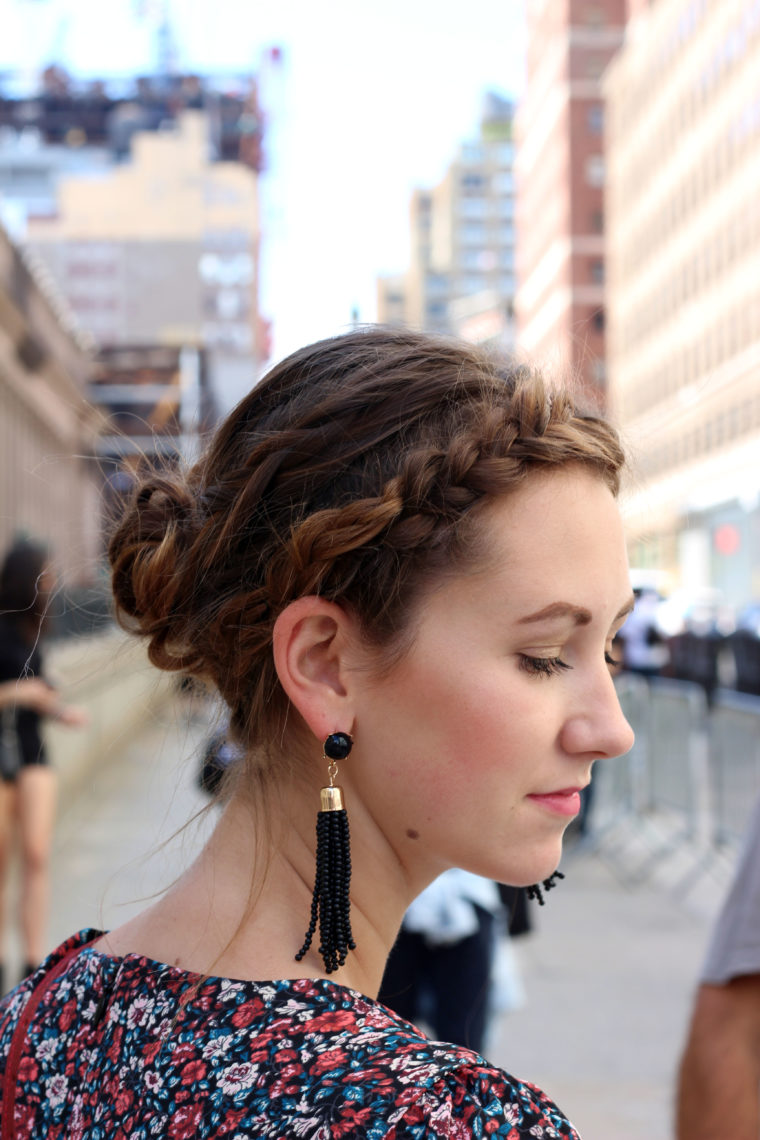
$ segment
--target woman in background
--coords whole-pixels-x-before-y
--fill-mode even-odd
[[[19,919],[23,958],[22,976],[32,973],[45,953],[45,933],[49,907],[49,866],[56,807],[56,780],[48,758],[41,730],[43,717],[52,717],[64,724],[77,725],[84,721],[79,709],[64,706],[54,688],[44,679],[41,646],[54,578],[47,550],[42,545],[20,540],[9,549],[0,567],[0,690],[0,768],[0,935],[4,924],[9,860],[15,827],[18,835],[21,872]],[[0,955],[0,983],[4,982],[2,960]]]
[[[147,639],[153,663],[213,682],[229,707],[231,730],[242,754],[224,779],[225,809],[199,858],[159,901],[116,930],[75,934],[0,1009],[0,1062],[10,1057],[2,1108],[27,1137],[301,1137],[578,1138],[562,1111],[543,1093],[460,1046],[433,1042],[376,1000],[387,957],[408,905],[441,871],[457,866],[490,879],[522,885],[551,880],[594,762],[626,751],[632,740],[609,673],[610,644],[632,604],[622,527],[615,499],[623,457],[614,430],[532,375],[462,344],[400,330],[369,329],[309,346],[276,365],[221,425],[206,455],[187,472],[155,474],[139,485],[110,546],[115,598],[125,624]]]

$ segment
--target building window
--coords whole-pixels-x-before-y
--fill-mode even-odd
[[[464,243],[471,244],[483,244],[485,237],[485,229],[482,221],[472,220],[468,220],[461,225],[461,238]]]
[[[500,195],[512,194],[514,190],[514,176],[512,171],[502,170],[493,174],[492,179],[492,189],[495,194]]]
[[[482,250],[475,248],[463,248],[460,252],[459,262],[461,267],[466,270],[475,270],[481,268]]]
[[[470,163],[479,163],[483,161],[484,153],[482,144],[470,141],[462,144],[462,157],[465,162]]]
[[[594,104],[588,109],[587,118],[588,129],[591,134],[597,135],[602,133],[604,124],[604,112],[602,104]]]
[[[460,216],[464,218],[475,219],[481,219],[485,218],[487,211],[487,204],[485,199],[480,197],[465,197],[460,199],[459,208]]]
[[[605,164],[603,155],[592,155],[587,159],[585,170],[587,184],[593,187],[603,187],[605,179]]]
[[[592,259],[589,266],[591,281],[596,284],[603,284],[605,279],[605,274],[604,263],[602,259]]]
[[[485,179],[482,174],[471,172],[462,174],[460,185],[463,191],[481,191],[485,183]]]
[[[607,62],[604,56],[591,55],[586,62],[586,74],[587,78],[594,80],[600,79],[605,68]]]
[[[593,380],[596,385],[601,386],[606,382],[606,369],[605,360],[598,358],[591,361],[591,373]]]
[[[605,325],[605,313],[603,307],[595,311],[592,316],[592,324],[595,330],[600,333],[604,331]]]
[[[471,274],[467,274],[461,278],[460,284],[462,291],[465,295],[471,295],[479,292],[485,288],[486,283],[481,275]]]
[[[449,279],[446,274],[436,273],[427,273],[426,282],[428,293],[432,296],[440,297],[448,292],[449,286]]]

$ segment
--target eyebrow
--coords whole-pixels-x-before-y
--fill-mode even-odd
[[[588,609],[565,602],[559,601],[551,604],[534,613],[519,619],[518,624],[529,624],[553,619],[570,617],[577,626],[588,625],[592,620],[592,614]],[[634,608],[635,599],[633,594],[616,615],[613,620],[613,624],[629,614]]]

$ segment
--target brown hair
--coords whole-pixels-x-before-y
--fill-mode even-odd
[[[44,581],[44,573],[50,563],[50,553],[43,544],[22,538],[16,541],[6,553],[0,566],[0,612],[21,631],[23,636],[31,643],[36,641],[40,634],[48,629],[50,598],[48,587]]]
[[[392,651],[402,643],[414,602],[424,587],[443,574],[478,562],[477,506],[515,489],[529,473],[579,463],[595,471],[616,494],[623,457],[615,431],[597,416],[581,414],[565,391],[552,391],[529,369],[510,365],[468,345],[409,331],[372,327],[305,347],[274,367],[221,424],[204,457],[185,474],[159,473],[142,481],[110,543],[114,595],[122,622],[149,639],[149,655],[157,666],[211,679],[230,707],[233,732],[250,749],[263,749],[283,729],[288,704],[272,663],[272,628],[277,615],[296,597],[318,593],[351,609],[371,642]]]

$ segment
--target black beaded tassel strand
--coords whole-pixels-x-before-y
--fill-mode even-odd
[[[348,951],[356,948],[350,925],[350,889],[351,867],[348,818],[344,807],[342,789],[333,783],[337,774],[337,761],[349,756],[353,742],[347,733],[332,733],[324,743],[324,757],[330,762],[328,768],[329,786],[322,788],[320,794],[321,808],[317,817],[316,871],[309,926],[302,947],[295,957],[300,962],[310,948],[318,920],[320,929],[320,944],[318,950],[323,959],[326,973],[332,973],[345,963]]]
[[[526,888],[526,894],[529,899],[537,901],[540,906],[545,905],[544,895],[544,891],[548,892],[556,886],[560,880],[564,879],[565,875],[561,871],[556,871],[540,884],[535,884]]]

